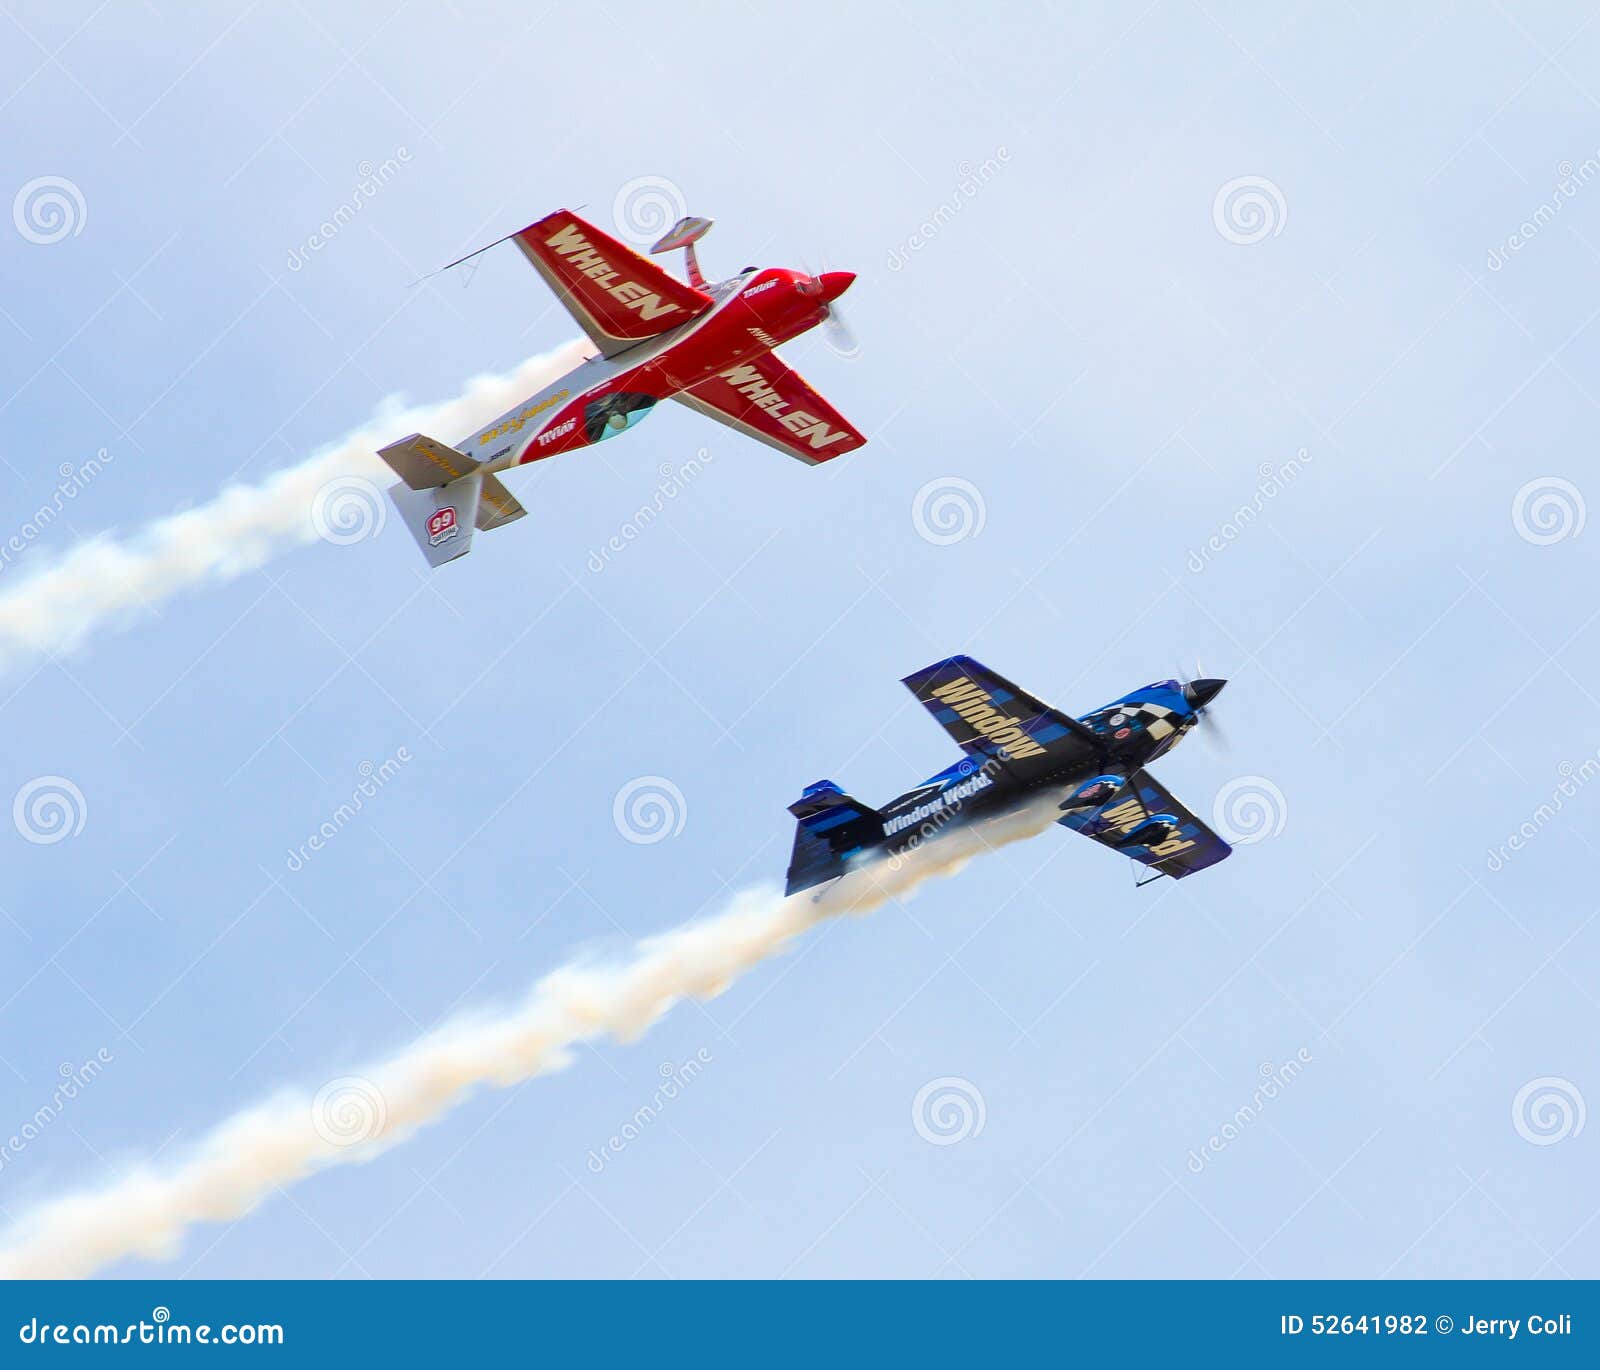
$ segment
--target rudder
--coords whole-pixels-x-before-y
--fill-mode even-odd
[[[437,567],[464,555],[470,550],[473,533],[477,524],[483,477],[473,474],[439,487],[417,491],[402,483],[390,486],[389,495],[431,567]]]
[[[800,799],[788,807],[799,821],[786,878],[786,896],[843,875],[846,858],[882,835],[882,820],[878,811],[853,798],[828,779],[806,787]]]

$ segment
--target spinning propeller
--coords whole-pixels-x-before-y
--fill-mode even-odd
[[[824,321],[833,350],[846,358],[858,355],[859,347],[852,332],[845,321],[837,299],[856,279],[855,272],[827,271],[812,275],[808,265],[806,278],[796,284],[801,295],[823,302],[826,312]]]

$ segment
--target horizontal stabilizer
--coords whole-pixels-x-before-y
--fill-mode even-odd
[[[479,464],[476,460],[440,441],[420,434],[413,434],[379,450],[378,454],[412,490],[428,490],[470,474]]]
[[[486,473],[482,478],[480,499],[476,519],[476,528],[481,531],[489,531],[502,527],[523,517],[528,512],[495,475]]]

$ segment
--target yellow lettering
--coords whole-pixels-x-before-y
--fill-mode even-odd
[[[662,301],[657,294],[650,292],[629,306],[638,310],[643,320],[650,321],[666,313],[677,311],[678,305]]]
[[[1044,754],[1046,748],[1031,739],[1015,717],[1000,713],[993,705],[992,697],[964,676],[934,690],[934,697],[951,706],[957,714],[977,732],[1003,749],[1008,757],[1019,759]]]
[[[952,703],[957,699],[983,694],[968,678],[962,676],[935,691],[935,696],[948,703]]]
[[[1147,816],[1142,804],[1137,798],[1131,798],[1113,808],[1102,810],[1102,817],[1124,834]]]
[[[477,441],[487,442],[506,433],[519,431],[528,421],[569,397],[570,391],[562,390],[512,416],[509,416],[496,425],[484,431]]]
[[[810,445],[814,449],[819,449],[831,444],[845,439],[849,436],[847,432],[843,430],[835,432],[824,423],[818,420],[806,435]]]
[[[1151,848],[1151,853],[1164,858],[1192,848],[1196,845],[1193,841],[1176,837],[1172,837],[1158,846]]]
[[[553,249],[559,254],[565,256],[588,247],[588,243],[574,224],[569,223],[546,241],[545,245]]]

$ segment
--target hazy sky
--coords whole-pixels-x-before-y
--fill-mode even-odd
[[[90,533],[121,531],[294,463],[365,421],[390,395],[438,401],[577,332],[514,249],[413,288],[419,275],[565,204],[615,232],[648,209],[630,183],[717,223],[701,254],[713,276],[753,263],[852,270],[853,359],[812,335],[784,352],[872,441],[858,454],[809,470],[672,404],[617,441],[508,478],[530,516],[431,576],[396,517],[372,540],[307,546],[0,681],[9,798],[59,776],[82,829],[45,843],[19,818],[0,875],[0,1133],[32,1120],[70,1066],[110,1062],[0,1167],[5,1213],[184,1150],[225,1115],[287,1085],[315,1092],[464,1007],[504,1003],[573,953],[614,950],[783,876],[799,789],[824,775],[877,804],[954,758],[898,677],[964,651],[1074,713],[1195,665],[1224,677],[1225,752],[1193,739],[1156,769],[1177,796],[1260,837],[1197,878],[1136,891],[1126,863],[1062,830],[1009,849],[870,917],[834,923],[705,1006],[684,1005],[639,1044],[585,1050],[566,1073],[475,1098],[401,1147],[282,1192],[240,1223],[198,1230],[168,1267],[127,1261],[114,1272],[244,1276],[1600,1276],[1600,1128],[1581,1125],[1600,1088],[1600,910],[1592,886],[1600,726],[1591,494],[1600,361],[1600,29],[1579,9],[1365,5],[936,7],[614,8],[109,4],[19,3],[0,12],[3,171],[0,450],[9,480],[2,543],[54,497],[62,463],[109,460],[0,574],[0,594]],[[675,836],[630,842],[613,817],[619,792],[658,776],[683,796]],[[357,819],[296,870],[287,856],[401,748],[407,757]],[[594,555],[702,447],[706,469],[597,572]],[[591,1160],[687,1061],[695,1078],[598,1171]]]

